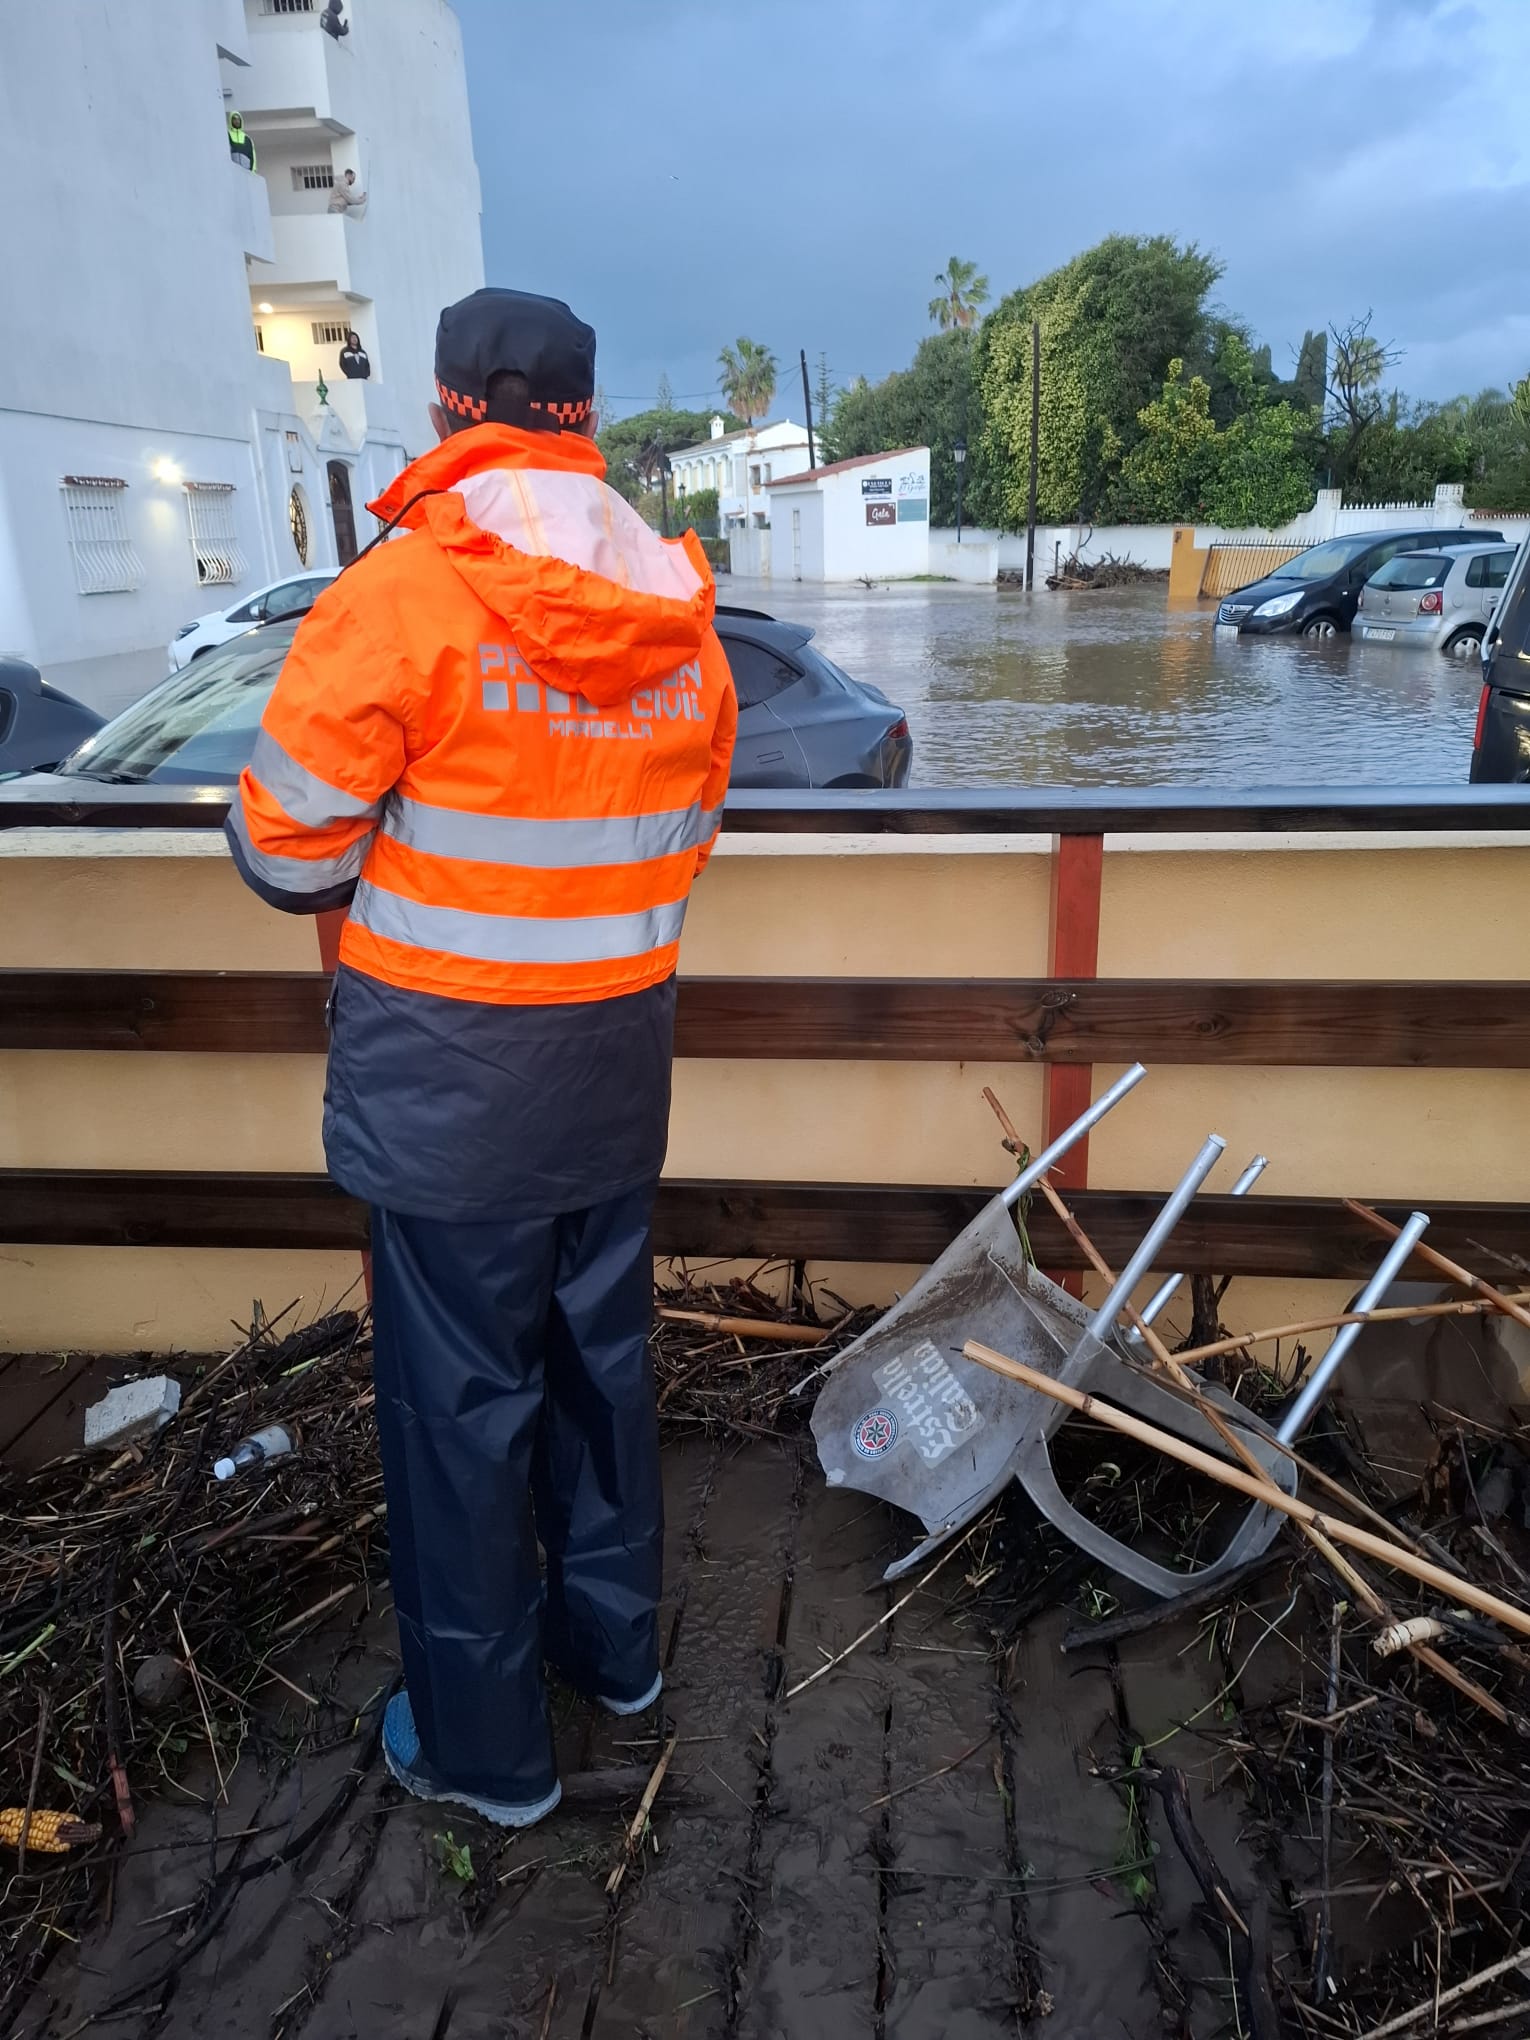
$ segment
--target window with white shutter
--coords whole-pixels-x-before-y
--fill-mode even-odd
[[[185,488],[190,535],[199,583],[204,585],[236,583],[249,569],[238,543],[234,517],[234,488],[232,484],[187,482]]]
[[[142,585],[145,570],[130,541],[125,516],[126,480],[117,477],[65,476],[60,483],[77,590],[83,594],[130,592]]]

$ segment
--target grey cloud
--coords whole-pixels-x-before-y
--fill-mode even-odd
[[[953,251],[979,261],[1000,295],[1111,231],[1167,232],[1215,250],[1227,265],[1219,295],[1284,361],[1305,327],[1373,307],[1377,329],[1408,350],[1397,377],[1413,394],[1440,395],[1524,372],[1530,281],[1520,260],[1530,210],[1518,92],[1530,63],[1530,8],[1517,0],[1301,0],[1239,11],[1220,0],[1007,0],[960,12],[943,0],[779,0],[770,8],[720,8],[707,0],[457,1],[468,56],[490,278],[567,295],[601,331],[601,381],[627,407],[650,400],[662,372],[689,402],[715,389],[717,347],[744,331],[789,359],[826,350],[839,380],[902,366],[925,331],[934,272]]]

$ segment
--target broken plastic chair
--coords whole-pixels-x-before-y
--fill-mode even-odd
[[[1172,1388],[1130,1364],[1116,1324],[1134,1287],[1155,1264],[1181,1215],[1224,1151],[1219,1137],[1209,1137],[1100,1305],[1092,1313],[1027,1262],[1012,1214],[1018,1199],[1146,1075],[1136,1064],[984,1208],[905,1297],[827,1368],[811,1423],[827,1480],[878,1496],[920,1518],[928,1535],[884,1574],[889,1581],[907,1573],[975,1519],[1012,1479],[1018,1480],[1041,1512],[1083,1550],[1166,1599],[1258,1555],[1280,1528],[1278,1512],[1257,1504],[1248,1511],[1223,1553],[1207,1565],[1181,1572],[1159,1565],[1090,1522],[1063,1496],[1052,1468],[1048,1442],[1068,1414],[1061,1404],[963,1359],[963,1340],[978,1339],[1074,1386],[1102,1394],[1207,1450],[1226,1456],[1226,1445],[1204,1415]],[[1277,1432],[1214,1385],[1201,1390],[1226,1424],[1237,1429],[1262,1470],[1288,1495],[1295,1492],[1296,1467],[1281,1445],[1294,1439],[1320,1401],[1358,1326],[1336,1340]],[[1414,1214],[1359,1302],[1366,1309],[1386,1288],[1427,1221]],[[1165,1283],[1149,1308],[1157,1315],[1174,1291]],[[1263,1158],[1239,1179],[1242,1194],[1258,1175]]]

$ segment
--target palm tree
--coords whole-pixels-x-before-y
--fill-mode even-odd
[[[944,271],[937,273],[935,280],[942,292],[929,302],[929,317],[944,331],[953,328],[970,328],[975,322],[978,311],[989,297],[990,289],[988,276],[979,274],[974,263],[951,256]]]
[[[722,390],[732,412],[750,425],[768,410],[775,394],[777,363],[772,351],[741,335],[734,347],[723,347],[718,358]]]

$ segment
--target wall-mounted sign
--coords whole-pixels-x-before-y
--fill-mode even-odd
[[[860,484],[863,497],[890,497],[893,493],[892,477],[865,477]]]
[[[928,497],[924,498],[901,498],[896,505],[896,518],[899,523],[928,521],[929,510]]]
[[[901,474],[898,478],[898,488],[897,492],[899,497],[928,497],[927,477],[924,473],[911,471]]]
[[[896,525],[898,506],[893,501],[868,501],[865,505],[865,517],[867,526],[887,526]]]

